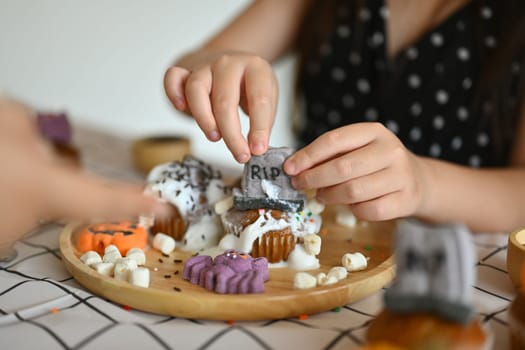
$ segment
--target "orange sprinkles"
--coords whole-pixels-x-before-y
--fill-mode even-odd
[[[59,312],[59,309],[55,307],[54,307],[50,309],[51,313],[56,314]]]
[[[309,315],[305,314],[299,314],[297,318],[302,321],[307,320],[309,317]]]

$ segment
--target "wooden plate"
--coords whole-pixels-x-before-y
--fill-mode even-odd
[[[60,248],[66,268],[78,282],[95,294],[120,304],[136,309],[154,313],[186,318],[221,320],[255,320],[288,318],[304,314],[313,314],[329,310],[356,301],[377,291],[393,279],[394,273],[394,263],[392,253],[392,239],[395,222],[359,224],[353,229],[334,224],[334,208],[326,208],[323,227],[328,233],[323,237],[322,250],[319,256],[321,269],[309,271],[314,275],[321,271],[326,273],[332,266],[340,266],[342,255],[349,252],[361,252],[370,259],[366,270],[352,273],[344,280],[332,285],[303,290],[293,289],[293,279],[296,271],[286,268],[270,268],[270,279],[265,285],[266,293],[246,295],[223,295],[212,292],[181,279],[184,262],[190,257],[190,253],[176,250],[168,257],[153,249],[146,249],[147,263],[151,276],[149,288],[142,288],[101,275],[80,261],[75,245],[79,224],[71,224],[65,227],[60,238]]]

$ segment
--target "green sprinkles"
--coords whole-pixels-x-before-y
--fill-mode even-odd
[[[341,311],[341,307],[337,307],[331,310],[333,312],[340,312]]]
[[[371,251],[372,250],[372,246],[368,245],[367,245],[363,248],[367,251]]]

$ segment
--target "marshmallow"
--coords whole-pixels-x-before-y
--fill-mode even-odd
[[[338,281],[336,277],[332,276],[328,276],[324,273],[321,272],[316,276],[317,284],[321,286],[331,285],[337,283]]]
[[[114,274],[114,278],[117,280],[127,281],[129,280],[130,272],[136,269],[137,265],[136,261],[130,258],[119,258],[115,263]]]
[[[101,262],[90,266],[99,273],[103,275],[111,277],[113,275],[115,263],[105,262]]]
[[[221,215],[225,213],[231,208],[233,207],[233,197],[229,196],[215,203],[214,209],[216,214]]]
[[[134,285],[137,286],[146,288],[149,287],[150,279],[150,272],[148,268],[144,267],[139,267],[129,272],[130,273],[129,278],[129,282]]]
[[[146,256],[143,250],[139,248],[130,248],[126,254],[126,257],[136,261],[137,265],[145,265],[146,261]]]
[[[357,223],[357,218],[354,216],[352,212],[348,206],[339,206],[341,207],[337,207],[335,220],[337,224],[347,227],[354,227]]]
[[[80,257],[81,262],[89,266],[102,262],[102,259],[98,253],[94,251],[89,251],[85,253]]]
[[[316,277],[315,277],[308,273],[304,272],[297,272],[294,277],[294,288],[301,289],[307,289],[311,288],[316,287],[317,282]]]
[[[332,267],[329,271],[327,275],[327,278],[335,277],[338,281],[342,280],[347,278],[348,272],[345,267],[339,266],[335,266],[337,267]]]
[[[317,215],[321,214],[324,210],[325,209],[325,205],[321,203],[314,198],[315,199],[310,199],[307,204],[308,209],[314,214]]]
[[[155,219],[153,215],[140,215],[139,217],[138,224],[143,227],[148,228],[152,227],[154,225],[154,221]]]
[[[117,259],[119,259],[122,257],[118,248],[114,245],[110,245],[105,248],[103,259],[103,262],[106,262],[115,263]]]
[[[157,233],[154,237],[153,242],[153,246],[155,249],[159,250],[164,254],[169,254],[175,249],[175,245],[176,245],[175,241],[172,237],[162,233]]]
[[[367,266],[367,259],[364,255],[359,252],[355,252],[357,253],[347,253],[343,255],[342,260],[342,264],[346,269],[348,272],[364,270]]]
[[[307,254],[312,255],[314,256],[319,254],[321,249],[321,237],[315,234],[308,234],[304,236],[304,249]]]

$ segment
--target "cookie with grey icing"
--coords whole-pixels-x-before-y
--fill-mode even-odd
[[[305,196],[300,192],[294,189],[291,184],[290,177],[283,171],[283,163],[293,152],[292,148],[284,147],[274,148],[270,147],[267,152],[262,155],[252,157],[245,165],[241,185],[241,189],[234,189],[234,206],[239,210],[243,210],[264,208],[295,212],[302,210],[304,206]]]

